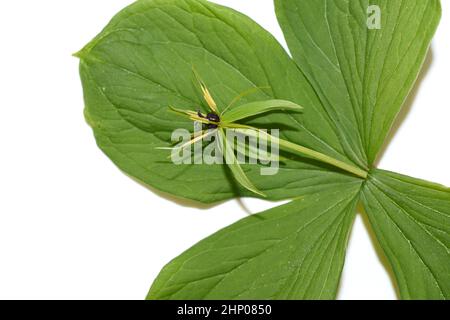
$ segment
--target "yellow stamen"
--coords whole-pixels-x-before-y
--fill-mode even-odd
[[[204,98],[211,110],[217,114],[219,113],[217,107],[217,106],[209,91],[204,84],[201,83],[201,87],[204,97]]]

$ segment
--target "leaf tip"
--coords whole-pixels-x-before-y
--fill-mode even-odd
[[[80,59],[82,59],[84,55],[84,50],[82,50],[84,49],[80,50],[72,54],[73,57]]]

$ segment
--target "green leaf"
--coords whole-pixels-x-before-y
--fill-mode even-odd
[[[299,112],[304,109],[300,106],[290,101],[278,100],[267,100],[265,101],[259,101],[246,104],[235,107],[228,110],[222,114],[221,119],[224,122],[234,122],[254,116],[273,111],[281,110],[288,111],[292,111]]]
[[[277,16],[294,59],[313,86],[324,106],[336,123],[341,133],[346,153],[355,161],[363,165],[372,165],[381,148],[394,120],[412,87],[422,66],[432,38],[440,20],[441,10],[439,0],[404,0],[400,1],[372,0],[275,0]],[[368,10],[370,5],[377,5],[381,11],[381,29],[369,29],[367,22],[374,14]]]
[[[175,165],[167,159],[167,151],[158,148],[169,146],[173,129],[182,128],[192,131],[192,123],[181,118],[168,110],[168,106],[189,110],[208,110],[193,72],[193,66],[208,87],[221,112],[239,94],[253,88],[256,92],[243,98],[242,103],[277,99],[291,101],[306,108],[304,114],[271,113],[255,120],[258,127],[282,129],[280,137],[306,146],[347,163],[353,163],[344,156],[333,121],[322,107],[314,91],[285,51],[272,36],[247,17],[230,9],[200,0],[142,0],[136,2],[118,14],[102,32],[76,55],[81,58],[80,69],[84,92],[86,118],[93,129],[98,145],[120,169],[147,185],[176,196],[209,203],[240,196],[255,196],[251,192],[236,186],[222,165]],[[273,200],[292,198],[313,190],[330,187],[353,180],[342,173],[318,162],[296,157],[282,162],[278,175],[269,177],[260,175],[260,166],[246,165],[242,167],[245,173],[255,186]]]
[[[361,181],[348,186],[336,186],[333,191],[316,193],[290,203],[244,219],[218,232],[194,246],[168,264],[162,271],[149,291],[147,299],[330,299],[335,298],[343,265],[348,236],[354,217]]]
[[[386,254],[395,273],[402,299],[450,299],[450,189],[424,181],[380,170],[374,170],[364,188],[363,195],[364,204],[371,223],[380,243]]]

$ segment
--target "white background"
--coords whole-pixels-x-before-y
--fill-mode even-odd
[[[78,61],[70,55],[79,49],[100,31],[114,14],[133,1],[123,0],[31,1],[0,1],[0,263],[0,298],[51,299],[142,299],[160,270],[166,263],[199,240],[248,214],[235,200],[212,208],[200,208],[161,197],[130,179],[116,168],[96,146],[90,129],[84,120],[82,93],[78,73]],[[449,91],[450,73],[450,1],[443,1],[443,20],[432,46],[432,56],[428,59],[420,83],[402,116],[403,121],[380,163],[379,167],[450,185],[450,124]],[[362,220],[358,215],[352,233],[339,298],[344,299],[396,299],[395,290]],[[217,2],[238,9],[254,19],[271,32],[284,44],[281,32],[275,18],[271,0],[222,0]],[[275,204],[243,199],[250,212],[258,212]]]

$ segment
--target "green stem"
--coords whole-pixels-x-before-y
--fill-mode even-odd
[[[288,150],[297,152],[303,155],[306,155],[312,158],[331,165],[353,174],[359,177],[366,179],[368,175],[367,172],[355,166],[353,166],[344,162],[331,157],[311,149],[298,145],[282,139],[279,139],[279,143],[280,147]]]
[[[353,174],[361,178],[366,179],[369,173],[357,167],[331,157],[324,154],[303,146],[287,141],[282,139],[276,138],[265,132],[253,127],[232,123],[224,125],[227,127],[237,129],[247,129],[246,133],[253,134],[255,137],[257,132],[261,133],[265,135],[270,139],[278,139],[280,148],[286,151],[293,151],[302,155],[308,156],[314,159],[341,169],[345,171]]]

